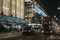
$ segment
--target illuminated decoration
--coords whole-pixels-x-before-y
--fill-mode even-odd
[[[53,17],[56,18],[56,16]]]
[[[55,19],[58,20],[58,18]]]
[[[30,2],[32,0],[25,0],[25,2]]]

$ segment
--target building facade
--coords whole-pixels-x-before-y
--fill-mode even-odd
[[[31,20],[34,15],[34,1],[28,0],[30,1],[25,1],[25,20],[28,22],[26,23],[31,23]]]
[[[8,16],[17,17],[15,18],[20,18],[24,19],[24,0],[0,0],[0,13],[4,12],[2,13]],[[23,11],[22,12],[22,10],[23,10]]]

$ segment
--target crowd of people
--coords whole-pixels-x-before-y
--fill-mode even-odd
[[[12,24],[0,23],[0,33],[11,32],[18,32],[22,31],[23,24]]]

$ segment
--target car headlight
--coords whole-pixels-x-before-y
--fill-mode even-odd
[[[53,31],[50,31],[51,34]]]
[[[44,33],[44,30],[42,30],[42,33]]]
[[[32,30],[27,30],[30,32]]]

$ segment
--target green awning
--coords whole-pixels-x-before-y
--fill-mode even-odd
[[[0,21],[4,21],[3,15],[0,15]]]
[[[11,22],[15,22],[12,20],[12,17],[7,16],[3,15],[5,16],[3,17],[5,21]]]
[[[0,15],[0,19],[3,19],[8,22],[14,22],[22,24],[26,24],[26,21],[20,18],[16,18],[4,15]]]
[[[26,24],[26,21],[20,18],[16,18],[12,20],[16,21],[15,22],[22,24]]]

